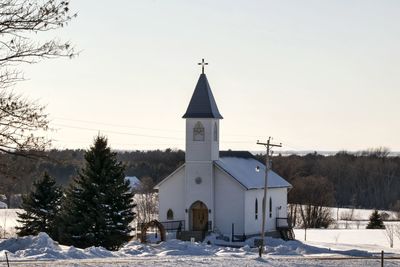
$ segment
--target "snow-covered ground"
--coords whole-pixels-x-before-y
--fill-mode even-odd
[[[323,248],[298,241],[286,241],[271,238],[267,239],[266,256],[262,259],[258,259],[257,249],[246,246],[240,248],[222,247],[200,243],[194,243],[172,240],[158,244],[146,245],[134,241],[130,242],[117,251],[109,251],[100,247],[92,247],[85,249],[78,249],[73,247],[61,246],[49,238],[44,232],[37,236],[20,238],[13,238],[0,242],[0,262],[4,257],[6,251],[13,266],[116,266],[197,266],[201,265],[218,266],[335,266],[375,266],[379,264],[379,260],[375,258],[378,254],[356,249],[343,249]],[[386,266],[398,266],[400,260],[386,259]],[[393,252],[386,255],[386,257],[396,256]]]
[[[353,267],[380,266],[380,259],[335,259],[305,258],[283,257],[278,258],[266,257],[260,259],[256,256],[243,257],[221,256],[216,257],[204,256],[168,256],[164,257],[149,257],[133,258],[117,259],[113,258],[82,260],[69,260],[47,261],[11,262],[11,267],[22,266],[36,267],[51,266],[76,267],[84,266],[89,267],[105,267],[156,266],[171,266],[175,267],[200,266],[206,266],[219,267],[223,266],[236,267],[250,267],[254,266],[273,267],[288,267],[297,266],[295,267],[305,266],[331,267],[346,266]],[[398,267],[400,263],[399,260],[391,259],[387,259],[383,262],[385,267]],[[1,264],[0,266],[6,266],[5,263]]]
[[[395,236],[393,249],[390,248],[390,244],[387,238],[386,230],[376,229],[307,229],[306,231],[303,229],[294,229],[296,239],[307,244],[320,247],[342,250],[355,249],[372,252],[378,252],[383,250],[389,252],[400,254],[400,239]],[[306,235],[306,241],[304,241]]]

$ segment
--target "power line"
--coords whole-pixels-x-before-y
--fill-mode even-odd
[[[111,123],[107,123],[98,121],[84,120],[71,118],[59,117],[54,117],[54,119],[75,122],[90,124],[94,124],[106,126],[116,127],[130,129],[135,129],[155,131],[166,132],[184,133],[185,131],[181,130],[165,129],[155,128],[151,128],[139,126],[125,125]],[[293,143],[286,139],[281,140],[285,143],[286,147],[290,148],[296,151],[319,151],[322,149],[316,149],[306,148],[300,145]],[[112,130],[103,130],[101,131],[112,133],[122,134],[126,134],[134,136],[140,136],[153,138],[153,135],[149,134],[150,135],[144,134],[134,133],[128,132],[130,133],[123,133],[118,131]],[[224,136],[238,137],[259,138],[260,135],[233,134],[224,134]],[[71,125],[63,126],[70,128],[75,127],[75,129],[80,128],[88,130],[98,131],[100,129],[94,128],[86,127]],[[243,143],[241,144],[253,144],[253,142],[249,140],[250,141],[232,141],[220,142],[226,144]],[[154,136],[154,138],[173,139],[178,140],[178,138],[168,137],[158,137]],[[64,123],[59,125],[66,125]],[[54,125],[57,125],[55,122]]]
[[[167,139],[172,140],[184,140],[184,137],[181,138],[165,136],[146,134],[128,132],[122,131],[108,130],[96,128],[79,126],[62,123],[61,124],[57,123],[53,123],[53,125],[67,128],[83,130],[88,131],[94,131],[98,132],[99,130],[105,133],[125,135],[142,137],[155,138]],[[186,131],[168,129],[150,128],[138,126],[122,125],[110,123],[106,123],[97,121],[84,120],[76,119],[61,117],[55,117],[56,120],[61,120],[91,124],[95,124],[99,125],[117,127],[131,129],[137,129],[154,131],[175,132],[182,133]],[[245,141],[221,141],[221,144],[254,144],[250,139]],[[283,141],[290,146],[289,147],[295,150],[308,150],[303,147],[292,144],[286,140]],[[237,136],[253,138],[260,136],[252,135],[227,134],[223,136]]]
[[[176,140],[185,140],[185,138],[180,138],[170,137],[151,135],[139,134],[127,132],[121,132],[117,131],[100,129],[84,127],[67,125],[61,124],[53,124],[53,125],[61,127],[89,131],[96,131],[96,132],[100,131],[100,132],[116,134],[134,136],[145,137],[154,138],[158,138]],[[237,143],[248,144],[253,143],[250,141],[223,141],[222,144],[228,144]]]
[[[125,132],[122,132],[110,130],[105,130],[92,128],[76,126],[73,126],[61,124],[53,124],[53,125],[61,127],[76,129],[90,131],[101,131],[101,132],[117,134],[135,136],[145,137],[154,138],[171,139],[178,140],[182,140],[182,138],[167,137],[163,136],[148,135]]]
[[[100,125],[117,127],[124,128],[140,129],[147,130],[158,131],[177,132],[183,132],[185,131],[179,130],[165,129],[153,128],[149,128],[136,126],[124,125],[108,123],[101,122],[95,121],[83,120],[77,119],[73,119],[58,117],[54,117],[54,119],[59,120],[69,121],[85,123],[92,124],[96,124]]]
[[[54,119],[67,121],[84,123],[89,124],[94,124],[108,126],[123,128],[139,129],[146,130],[156,131],[175,132],[180,132],[182,133],[186,131],[182,130],[163,129],[157,128],[150,128],[139,126],[125,125],[109,123],[102,122],[96,121],[84,120],[76,119],[61,117],[54,117]],[[235,137],[235,136],[244,137],[255,138],[260,137],[256,135],[236,134],[226,134],[226,136],[230,136]]]
[[[180,143],[116,143],[112,142],[112,145],[125,146],[155,146],[160,145],[158,146],[171,145],[183,145]],[[56,139],[52,139],[52,142],[61,143],[66,143],[85,144],[89,144],[90,142],[82,140],[74,140]]]

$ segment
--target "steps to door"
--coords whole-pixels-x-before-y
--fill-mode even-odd
[[[179,239],[183,241],[189,241],[192,239],[190,238],[195,238],[196,243],[197,242],[200,242],[204,240],[205,236],[205,232],[203,231],[184,231],[180,232],[180,237]]]

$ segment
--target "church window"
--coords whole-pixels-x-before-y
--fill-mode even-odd
[[[215,121],[214,128],[214,141],[218,141],[218,127],[216,122]]]
[[[168,209],[167,214],[167,220],[173,220],[173,211],[170,209]]]
[[[272,215],[272,199],[270,196],[269,203],[269,216],[271,219]]]
[[[199,120],[195,125],[193,131],[193,141],[204,141],[205,139],[204,128],[201,122]]]
[[[258,201],[256,197],[255,204],[255,220],[259,219],[258,218]]]

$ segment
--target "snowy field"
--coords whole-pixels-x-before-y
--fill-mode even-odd
[[[304,241],[305,233],[305,229],[296,229],[294,230],[297,240],[309,245],[340,250],[344,250],[355,249],[372,252],[376,253],[383,250],[386,252],[390,252],[400,254],[400,239],[396,236],[394,237],[393,248],[390,248],[390,244],[386,235],[386,230],[376,229],[307,229],[306,236],[307,241]]]
[[[339,220],[345,216],[347,216],[352,213],[353,219],[356,220],[368,220],[370,215],[375,210],[371,209],[360,209],[340,208],[331,208],[332,216],[335,220]],[[389,215],[389,219],[396,219],[396,215],[394,212],[390,211],[382,210],[378,210],[380,214],[381,213],[386,213]]]

